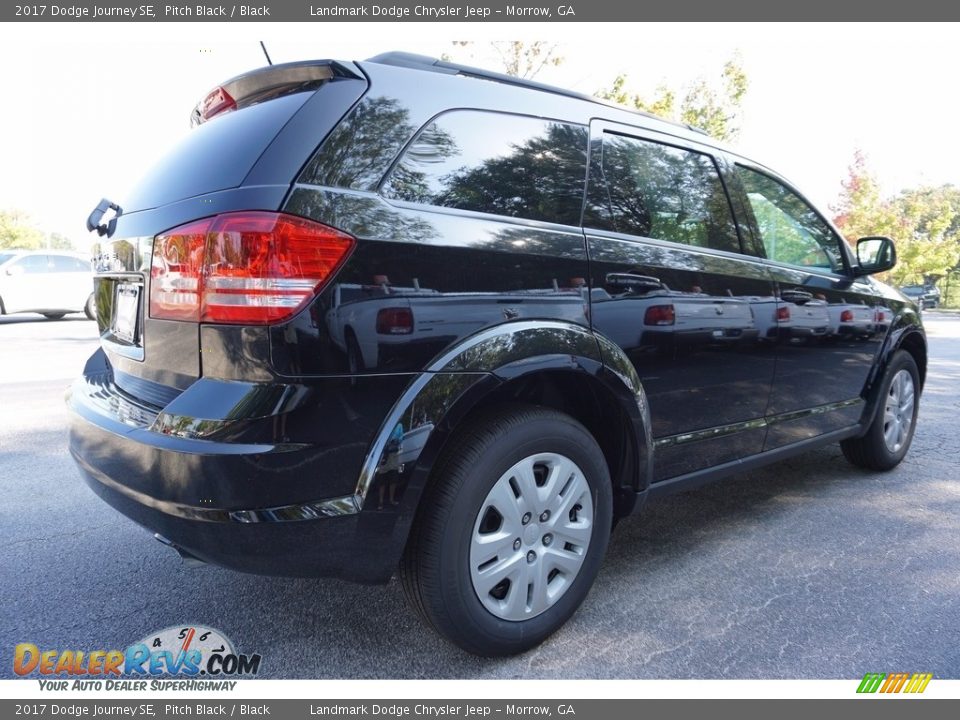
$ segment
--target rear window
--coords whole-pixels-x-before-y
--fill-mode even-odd
[[[570,225],[579,225],[585,180],[588,132],[586,127],[537,118],[479,111],[460,110],[446,113],[423,128],[406,149],[382,186],[382,193],[388,198],[409,202]]]
[[[284,126],[313,93],[310,91],[290,95],[221,115],[189,131],[142,179],[121,203],[125,212],[148,209],[202,194],[223,190],[239,186],[263,152]]]
[[[0,253],[0,265],[5,263],[16,255],[12,253]]]

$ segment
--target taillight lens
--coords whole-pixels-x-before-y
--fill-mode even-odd
[[[666,305],[655,305],[647,308],[644,317],[644,324],[648,325],[663,326],[674,325],[675,321],[675,307],[671,304]]]
[[[150,294],[150,314],[152,318],[238,324],[268,324],[286,320],[301,310],[332,276],[345,259],[354,244],[352,237],[340,231],[303,218],[272,212],[241,212],[225,214],[179,227],[157,237],[154,242]]]
[[[840,315],[840,322],[852,322],[854,319],[853,311],[849,310],[843,310]]]
[[[791,317],[789,306],[782,305],[778,307],[776,313],[776,321],[781,322],[789,321]]]
[[[150,317],[177,320],[199,320],[200,297],[200,284],[202,276],[206,238],[213,221],[212,218],[182,226],[155,239],[153,248],[150,290]]]
[[[413,332],[413,314],[411,309],[406,307],[395,307],[391,308],[384,308],[379,310],[376,317],[376,330],[378,334],[394,335],[409,334]]]

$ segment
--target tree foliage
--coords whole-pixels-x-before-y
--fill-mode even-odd
[[[661,84],[649,98],[628,89],[628,76],[624,74],[618,75],[609,89],[601,89],[595,93],[598,97],[675,121],[692,125],[704,130],[711,136],[721,140],[733,140],[738,135],[741,107],[749,86],[748,79],[739,57],[733,57],[725,63],[718,79],[712,80],[700,76],[680,92]]]
[[[897,242],[898,264],[889,274],[889,279],[897,285],[934,282],[956,268],[960,262],[960,188],[950,185],[907,189],[892,197],[884,197],[863,153],[858,150],[843,182],[839,202],[832,209],[835,215],[835,222],[850,243],[854,244],[857,238],[873,235],[888,235]]]
[[[566,59],[558,53],[559,44],[542,41],[527,41],[513,40],[511,41],[491,41],[488,46],[498,58],[505,74],[524,79],[531,79],[548,66],[558,67]],[[468,61],[475,62],[474,57],[475,43],[471,41],[452,41],[453,46],[467,51]],[[448,60],[452,59],[450,55],[444,54],[444,59]]]
[[[42,247],[44,243],[44,234],[34,226],[26,214],[17,210],[0,210],[0,249],[36,249]]]
[[[31,250],[45,248],[70,250],[75,248],[70,239],[59,233],[46,234],[36,227],[29,215],[17,209],[0,210],[0,249],[14,249]]]

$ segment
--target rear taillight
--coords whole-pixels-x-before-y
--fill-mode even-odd
[[[203,272],[204,252],[207,235],[213,222],[211,218],[182,226],[168,233],[158,236],[154,241],[151,272],[150,297],[150,316],[155,318],[199,321],[200,295],[200,283]]]
[[[853,311],[849,310],[843,310],[840,315],[840,322],[852,322],[854,319]]]
[[[185,225],[157,236],[154,243],[150,287],[150,314],[152,318],[214,323],[265,324],[286,320],[301,310],[332,276],[347,256],[354,243],[353,237],[335,229],[303,218],[277,213],[255,211],[224,214]]]
[[[882,310],[875,310],[875,322],[881,323],[885,321],[885,312]]]
[[[657,305],[649,307],[645,312],[644,321],[644,325],[666,326],[675,324],[675,307],[671,304],[666,305]]]
[[[781,322],[789,321],[791,317],[789,306],[782,305],[778,307],[776,313],[776,321]]]
[[[391,308],[384,308],[379,310],[376,317],[376,330],[378,334],[392,335],[409,334],[413,332],[413,314],[411,309],[406,307],[395,307]]]

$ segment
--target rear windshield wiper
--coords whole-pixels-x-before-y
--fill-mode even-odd
[[[115,203],[105,198],[103,198],[87,218],[86,225],[88,231],[95,231],[101,236],[111,236],[115,230],[116,222],[117,218],[122,215],[123,211],[121,207]],[[115,214],[107,223],[101,223],[104,216],[109,210],[113,210]]]

